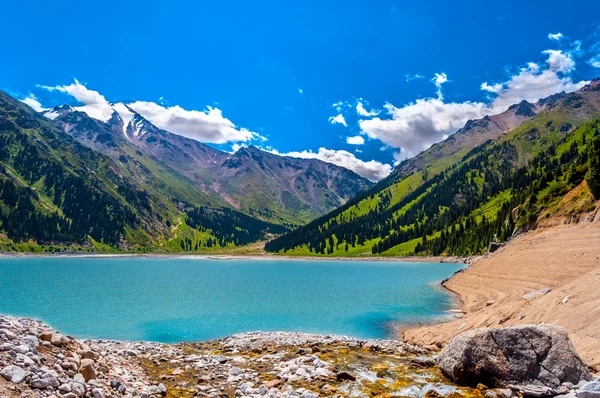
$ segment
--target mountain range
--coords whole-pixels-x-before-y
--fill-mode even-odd
[[[596,200],[587,186],[595,182],[585,177],[597,175],[589,164],[593,151],[589,143],[597,139],[600,111],[600,80],[596,79],[576,92],[556,94],[533,103],[523,101],[510,107],[503,113],[469,121],[458,132],[416,156],[399,164],[388,177],[332,212],[267,243],[266,250],[291,255],[380,255],[389,256],[423,254],[471,255],[483,252],[491,241],[503,242],[517,232],[534,226],[550,217],[573,217],[594,207]]]
[[[346,169],[314,159],[303,159],[281,156],[250,146],[231,154],[157,127],[125,104],[115,102],[100,119],[68,104],[40,113],[0,91],[0,250],[40,251],[73,250],[144,252],[196,252],[241,246],[266,239],[266,251],[290,255],[336,256],[441,254],[468,255],[484,252],[492,241],[500,244],[519,232],[556,217],[574,217],[596,205],[600,157],[596,152],[600,123],[600,80],[595,80],[575,92],[556,94],[533,103],[522,101],[503,112],[467,122],[459,131],[414,157],[401,162],[389,176],[375,184]]]
[[[281,233],[341,205],[359,191],[372,185],[369,181],[344,168],[314,159],[299,159],[272,154],[254,147],[242,148],[233,154],[222,152],[202,143],[160,129],[124,104],[111,104],[113,111],[106,120],[97,119],[71,106],[59,106],[40,114],[5,93],[0,92],[0,138],[2,143],[0,205],[0,245],[11,245],[26,242],[44,245],[94,245],[98,248],[157,249],[175,251],[244,244],[263,239],[273,233]],[[41,223],[48,223],[47,227],[35,228]],[[81,190],[68,184],[81,185]]]
[[[344,203],[359,191],[370,186],[370,182],[347,169],[315,159],[301,159],[275,155],[252,146],[243,148],[232,154],[220,151],[198,141],[168,132],[155,126],[123,103],[110,104],[114,111],[106,122],[92,118],[85,113],[68,106],[57,107],[43,114],[52,119],[68,134],[85,145],[111,157],[120,163],[136,162],[140,156],[160,162],[176,172],[217,204],[229,206],[281,224],[293,224],[304,223]]]

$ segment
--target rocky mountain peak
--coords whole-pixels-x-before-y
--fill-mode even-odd
[[[600,90],[600,78],[594,78],[591,82],[578,90],[577,92],[581,92],[598,91]]]
[[[139,139],[148,133],[148,131],[156,129],[157,128],[153,125],[146,119],[138,113],[134,113],[132,118],[129,123],[127,127],[127,135],[130,137],[135,137]]]
[[[562,90],[562,92],[551,95],[538,101],[537,105],[542,106],[550,106],[552,105],[562,98],[566,96],[566,92]],[[583,88],[579,90],[582,90],[586,87]]]
[[[233,155],[233,157],[242,158],[247,157],[251,157],[255,159],[257,159],[265,153],[258,148],[252,145],[248,146],[242,147],[236,151]]]
[[[509,107],[509,110],[513,110],[515,114],[516,115],[528,117],[532,117],[536,115],[535,109],[535,105],[525,100],[523,100],[519,103],[513,105]]]
[[[56,119],[58,117],[63,116],[67,114],[75,111],[75,110],[72,106],[64,104],[66,105],[56,106],[50,110],[43,111],[42,114],[46,117],[52,120]]]

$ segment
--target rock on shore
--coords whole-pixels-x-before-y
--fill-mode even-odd
[[[550,325],[522,325],[512,327],[493,329],[487,328],[475,329],[456,336],[439,354],[438,363],[443,373],[455,382],[474,386],[481,383],[493,386],[505,387],[511,385],[534,384],[552,388],[559,387],[563,383],[578,384],[581,380],[588,381],[593,378],[586,366],[574,349],[565,330],[561,327]]]

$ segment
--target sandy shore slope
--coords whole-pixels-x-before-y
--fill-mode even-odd
[[[424,345],[446,342],[458,333],[477,327],[494,327],[521,324],[549,323],[563,326],[568,332],[577,350],[588,364],[600,369],[600,224],[583,223],[539,229],[520,236],[498,251],[476,262],[469,268],[451,278],[444,286],[460,295],[463,303],[461,308],[465,313],[464,317],[444,324],[411,329],[404,332],[404,339],[410,343]],[[549,292],[525,301],[523,295],[545,288],[551,288]]]

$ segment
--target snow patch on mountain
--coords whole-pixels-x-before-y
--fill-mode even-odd
[[[140,118],[136,118],[132,123],[132,132],[135,137],[139,138],[143,137],[144,134],[147,133],[147,129],[145,127],[145,123],[144,119]]]
[[[127,132],[128,127],[135,116],[135,112],[134,112],[126,105],[122,103],[116,103],[112,105],[112,109],[119,114],[123,122],[123,133],[125,137],[129,139]]]

